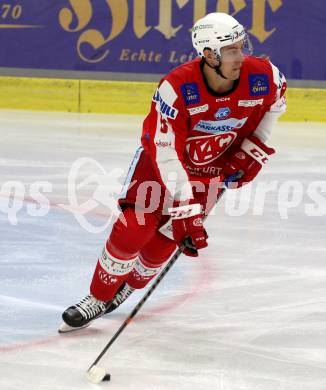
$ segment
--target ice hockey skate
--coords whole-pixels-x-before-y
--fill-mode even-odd
[[[126,283],[124,283],[119,289],[115,296],[112,300],[106,302],[96,299],[92,294],[88,295],[75,305],[71,306],[64,311],[62,315],[63,322],[58,329],[59,333],[64,333],[82,329],[89,326],[94,320],[117,309],[132,293],[135,290]]]
[[[62,315],[63,322],[58,329],[59,333],[64,333],[84,328],[88,326],[96,319],[104,315],[107,309],[111,304],[112,300],[106,302],[99,300],[97,300],[92,294],[88,295],[75,305],[71,306],[64,311]]]
[[[105,313],[109,313],[117,309],[125,300],[129,298],[129,296],[133,293],[135,289],[131,287],[126,283],[123,283],[121,287],[119,289],[111,303],[106,310]]]

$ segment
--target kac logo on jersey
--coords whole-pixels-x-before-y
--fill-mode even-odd
[[[268,75],[266,74],[251,74],[253,75],[249,75],[249,81],[250,95],[253,96],[257,96],[268,95],[270,92],[270,88],[269,84]]]
[[[181,86],[182,95],[183,95],[185,102],[187,106],[190,105],[195,104],[200,102],[200,97],[197,83],[186,83]]]
[[[219,108],[219,109],[215,114],[215,118],[218,119],[225,119],[229,116],[231,111],[229,111],[231,110],[227,107],[223,108]]]
[[[202,166],[210,163],[217,159],[222,154],[232,145],[237,136],[236,132],[229,132],[216,135],[211,135],[195,137],[188,138],[186,141],[186,151],[191,162],[196,166]]]

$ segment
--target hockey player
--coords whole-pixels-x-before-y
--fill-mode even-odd
[[[268,60],[252,56],[249,39],[242,25],[229,15],[222,13],[211,13],[196,22],[192,30],[192,41],[199,57],[176,68],[161,80],[154,95],[150,111],[143,124],[142,147],[137,151],[128,173],[125,186],[127,190],[120,200],[121,216],[114,224],[111,233],[97,262],[90,288],[90,294],[63,312],[63,323],[58,331],[65,332],[87,326],[95,319],[117,308],[134,290],[143,288],[159,271],[161,267],[186,237],[191,238],[184,252],[187,256],[198,256],[198,250],[207,246],[207,235],[202,222],[203,213],[209,206],[212,183],[221,182],[229,175],[242,171],[242,177],[238,183],[238,187],[253,180],[274,152],[266,143],[278,118],[285,110],[285,96],[286,82],[282,73]],[[172,237],[168,237],[159,230],[170,220],[172,228]]]

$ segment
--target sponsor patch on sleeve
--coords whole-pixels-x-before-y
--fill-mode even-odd
[[[169,82],[165,80],[156,91],[153,97],[153,101],[156,102],[156,110],[161,113],[162,116],[166,118],[174,119],[178,116],[178,111],[173,105],[177,99],[177,95],[174,90],[172,86]]]
[[[270,88],[268,76],[267,74],[252,74],[250,75],[249,76],[249,83],[250,95],[253,96],[259,96],[268,95],[270,92]]]
[[[181,85],[181,91],[185,102],[187,106],[189,105],[196,104],[200,102],[200,97],[197,83],[188,83]]]

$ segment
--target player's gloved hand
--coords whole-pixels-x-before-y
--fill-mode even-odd
[[[239,149],[227,156],[226,161],[223,166],[223,170],[226,175],[232,175],[240,171],[242,174],[241,178],[233,186],[238,188],[253,180],[257,175],[263,166],[268,162],[269,156],[275,153],[274,149],[267,146],[256,136],[250,136],[244,139]]]
[[[198,257],[198,249],[201,249],[207,246],[207,241],[208,236],[203,226],[203,222],[201,210],[201,205],[198,203],[192,203],[191,201],[184,204],[181,202],[174,202],[174,206],[168,209],[172,222],[173,237],[178,246],[185,242],[186,246],[183,252],[186,256]]]

